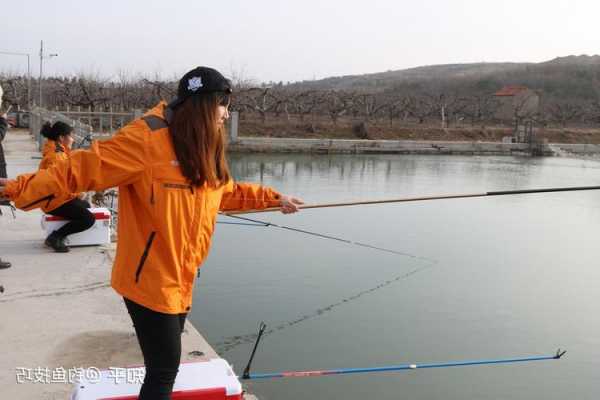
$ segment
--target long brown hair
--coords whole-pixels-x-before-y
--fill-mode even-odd
[[[170,131],[175,153],[182,172],[192,185],[197,187],[202,185],[206,182],[210,187],[217,187],[226,183],[231,178],[225,155],[225,137],[223,127],[218,124],[216,113],[218,105],[227,105],[229,101],[229,96],[223,93],[213,93],[191,96],[173,110],[173,118],[169,125]]]

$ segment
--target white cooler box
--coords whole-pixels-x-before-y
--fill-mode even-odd
[[[241,384],[228,363],[223,359],[212,359],[207,361],[184,363],[180,364],[172,395],[172,400],[242,400],[242,389]],[[142,383],[133,383],[124,377],[130,376],[143,377],[144,373],[144,367],[127,368],[128,373],[116,374],[122,377],[116,376],[113,370],[101,370],[98,378],[91,381],[87,378],[82,378],[76,385],[70,400],[137,400]]]
[[[65,243],[70,246],[98,245],[110,243],[111,235],[111,216],[110,211],[106,208],[90,208],[89,210],[94,214],[96,222],[92,227],[85,231],[70,235],[66,238]],[[61,217],[44,214],[42,218],[42,227],[46,232],[46,236],[69,222]]]

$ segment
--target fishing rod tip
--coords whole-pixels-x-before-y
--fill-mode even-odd
[[[560,359],[566,352],[566,350],[562,350],[562,352],[560,348],[559,348],[556,353],[555,357],[553,358],[557,359]]]

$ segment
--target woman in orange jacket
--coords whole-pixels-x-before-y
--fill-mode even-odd
[[[66,193],[58,196],[42,208],[45,213],[64,218],[69,221],[64,225],[46,237],[45,244],[53,249],[57,252],[69,252],[69,247],[65,244],[65,240],[69,235],[84,231],[92,227],[95,222],[94,215],[88,210],[91,206],[88,202],[80,199],[78,194]],[[65,160],[69,158],[73,141],[72,133],[73,129],[71,126],[61,121],[58,121],[53,124],[45,123],[41,129],[41,133],[47,140],[42,152],[43,157],[38,169],[46,169],[52,166],[59,160]]]
[[[297,212],[302,200],[282,195],[270,188],[248,183],[236,183],[231,178],[225,156],[224,122],[228,117],[229,98],[232,91],[230,82],[214,69],[199,67],[184,75],[180,81],[176,99],[169,104],[162,102],[143,116],[124,127],[109,140],[93,143],[90,150],[74,152],[68,160],[59,161],[51,168],[29,175],[22,175],[13,180],[0,179],[0,187],[4,186],[3,195],[14,201],[17,207],[26,210],[38,207],[52,200],[58,194],[119,187],[119,203],[118,246],[112,272],[111,285],[122,296],[133,322],[144,359],[146,373],[139,400],[169,399],[180,361],[183,324],[192,304],[192,289],[199,266],[207,255],[218,212],[273,207],[280,207],[283,213]]]

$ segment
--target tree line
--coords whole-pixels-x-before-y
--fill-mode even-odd
[[[314,127],[316,118],[329,120],[335,127],[341,121],[351,121],[365,129],[370,123],[385,124],[391,127],[407,124],[434,124],[443,128],[459,125],[488,125],[513,124],[513,120],[500,120],[497,115],[501,100],[494,95],[501,81],[480,80],[474,81],[437,82],[433,80],[418,82],[407,82],[378,90],[358,89],[322,89],[280,84],[258,85],[240,80],[236,83],[231,108],[239,112],[242,118],[253,117],[266,124],[275,119],[289,122],[293,120]],[[168,100],[175,96],[177,83],[175,79],[171,80],[135,78],[122,74],[111,80],[92,75],[81,74],[69,77],[48,77],[43,80],[43,103],[46,108],[59,109],[79,107],[92,111],[148,109],[161,100]],[[531,87],[540,96],[541,104],[538,110],[527,117],[544,126],[552,125],[564,127],[575,126],[598,126],[600,122],[600,100],[587,92],[585,96],[561,96],[559,90],[544,91]],[[26,76],[0,73],[0,83],[4,90],[4,101],[15,108],[26,108],[28,99],[28,81]],[[31,96],[35,103],[38,99],[39,81],[33,80],[31,90]],[[515,115],[519,114],[518,104],[514,104]],[[555,82],[555,89],[562,86]]]

